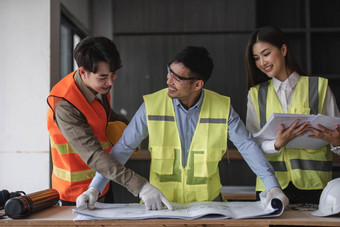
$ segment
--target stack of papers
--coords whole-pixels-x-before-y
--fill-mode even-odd
[[[308,121],[313,128],[319,129],[318,124],[319,124],[331,130],[334,130],[335,126],[340,124],[340,118],[328,116],[320,114],[316,115],[291,114],[274,113],[270,118],[263,128],[258,132],[253,135],[255,139],[260,138],[270,140],[275,140],[276,134],[279,130],[281,123],[286,128],[291,126],[295,120],[300,119],[298,126]],[[323,140],[309,137],[312,133],[308,132],[302,136],[295,138],[288,143],[286,147],[289,148],[314,149],[318,149],[328,144],[328,142]]]
[[[232,219],[257,218],[274,217],[282,214],[284,209],[281,201],[277,199],[273,199],[266,209],[264,209],[261,201],[251,202],[218,202],[210,201],[186,203],[183,204],[179,203],[172,203],[174,210],[172,211],[167,209],[150,211],[145,209],[145,205],[136,203],[128,204],[113,204],[95,203],[95,210],[85,209],[74,209],[73,212],[79,215],[74,220],[114,219],[152,219],[156,218],[177,219],[197,219],[201,218],[220,219]]]

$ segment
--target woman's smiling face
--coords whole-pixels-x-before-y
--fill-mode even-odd
[[[284,43],[280,49],[270,43],[259,41],[254,44],[252,49],[253,53],[253,57],[257,68],[267,75],[270,79],[274,77],[279,80],[282,81],[286,80],[289,76],[286,69],[285,57],[287,52],[287,47]]]

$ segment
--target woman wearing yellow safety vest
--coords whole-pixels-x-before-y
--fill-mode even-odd
[[[252,33],[249,39],[245,55],[249,93],[248,93],[247,116],[246,124],[249,131],[253,134],[260,130],[273,113],[314,114],[321,114],[339,117],[339,111],[335,99],[331,90],[328,86],[328,80],[320,77],[307,77],[295,59],[290,44],[281,30],[273,27],[262,27]],[[266,156],[273,166],[277,177],[284,192],[289,199],[290,203],[318,203],[322,190],[332,178],[332,151],[340,155],[340,131],[339,127],[327,129],[320,125],[319,128],[312,128],[308,121],[300,125],[297,119],[292,125],[286,128],[282,124],[278,131],[275,140],[268,140],[260,137],[256,139]],[[286,147],[289,141],[308,132],[312,132],[310,136],[328,141],[330,145],[315,150],[291,148]],[[257,195],[265,189],[261,180],[257,179],[256,187]]]

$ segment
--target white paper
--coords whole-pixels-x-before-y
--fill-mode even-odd
[[[177,219],[199,219],[197,218],[226,219],[233,218],[233,219],[256,218],[272,217],[281,215],[283,211],[283,206],[281,201],[277,199],[273,199],[272,202],[273,206],[268,206],[265,210],[260,201],[252,202],[207,202],[179,203],[172,203],[174,210],[172,211],[166,209],[150,211],[152,210],[146,210],[144,204],[133,203],[129,204],[113,204],[95,203],[95,210],[85,209],[74,209],[73,212],[78,214],[75,220],[109,219],[152,219],[156,218]]]
[[[256,138],[260,137],[264,139],[273,140],[275,139],[277,131],[279,130],[281,123],[286,128],[291,126],[295,120],[300,119],[298,126],[308,121],[313,128],[319,129],[318,124],[320,124],[329,129],[334,131],[335,126],[340,124],[340,118],[328,116],[320,114],[316,115],[291,114],[274,113],[270,118],[263,128],[258,132],[253,135],[255,139]],[[312,133],[308,132],[302,136],[297,137],[290,141],[286,146],[288,148],[314,149],[318,149],[328,144],[328,142],[323,140],[309,137]]]

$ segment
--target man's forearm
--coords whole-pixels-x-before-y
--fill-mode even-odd
[[[127,188],[127,190],[131,192],[134,196],[137,196],[144,184],[148,181],[143,177],[139,175],[130,169],[126,168],[125,166],[121,164],[110,155],[104,152],[100,154],[100,158],[97,157],[95,162],[88,161],[87,165],[98,172],[106,178],[115,182]]]

